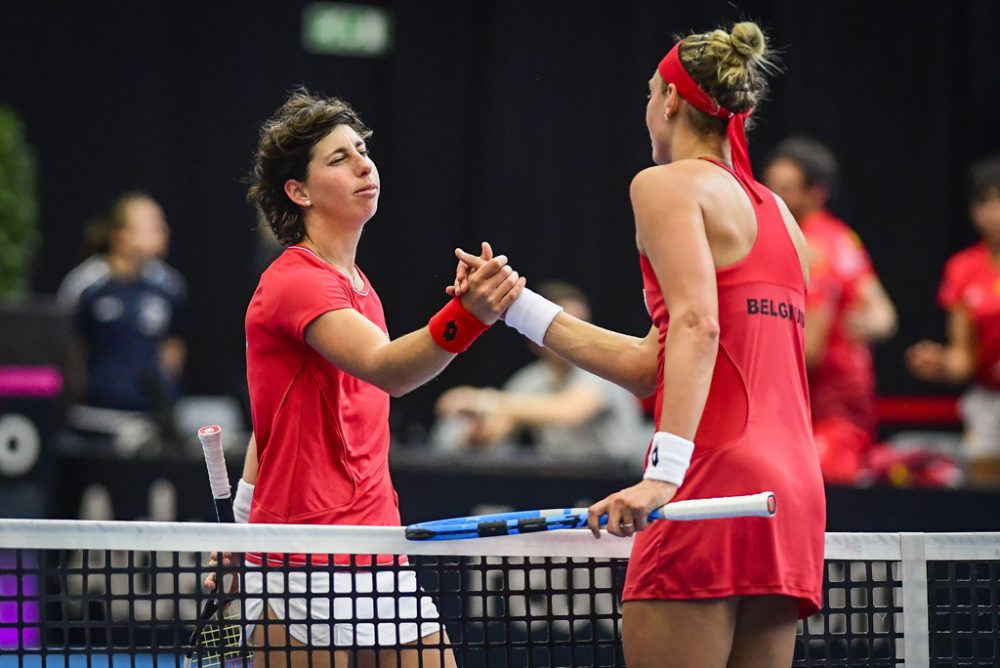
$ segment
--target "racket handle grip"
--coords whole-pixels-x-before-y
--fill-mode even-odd
[[[202,427],[198,431],[198,437],[203,449],[213,496],[217,500],[231,498],[231,488],[226,467],[221,438],[222,434],[221,427],[214,425]]]
[[[697,520],[736,517],[770,517],[776,514],[777,508],[776,495],[772,492],[767,491],[750,495],[716,498],[683,500],[669,503],[650,513],[650,519],[689,520]]]
[[[214,503],[215,509],[218,522],[223,523],[235,523],[235,519],[233,511],[232,498],[215,498]]]

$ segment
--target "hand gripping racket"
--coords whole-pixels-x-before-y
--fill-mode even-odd
[[[196,627],[189,641],[192,651],[187,654],[187,666],[221,667],[240,660],[240,650],[243,628],[238,624],[227,624],[224,612],[224,583],[220,580],[216,585],[217,596],[208,600],[199,616]],[[222,446],[222,427],[213,425],[200,428],[198,434],[203,450],[213,497],[217,522],[234,523],[231,488]]]
[[[587,508],[568,508],[564,509],[547,509],[463,517],[412,524],[405,528],[406,539],[417,541],[428,540],[448,540],[518,534],[545,531],[587,527]],[[773,492],[761,492],[756,494],[740,496],[685,500],[669,503],[653,511],[648,517],[652,520],[665,519],[678,521],[741,517],[772,517],[777,511],[776,498]],[[600,526],[606,526],[607,515],[601,515]]]

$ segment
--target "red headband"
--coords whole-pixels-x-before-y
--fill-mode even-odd
[[[679,55],[679,41],[659,63],[658,71],[665,83],[671,83],[675,85],[680,96],[697,109],[711,116],[728,119],[727,136],[730,146],[731,156],[734,172],[758,202],[763,201],[757,190],[750,163],[745,132],[745,120],[752,112],[735,113],[721,106],[714,100],[695,82],[681,62]]]

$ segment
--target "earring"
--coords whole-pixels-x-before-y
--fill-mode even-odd
[[[669,112],[665,111],[664,113],[664,117],[665,121],[669,122],[670,120],[670,116]]]

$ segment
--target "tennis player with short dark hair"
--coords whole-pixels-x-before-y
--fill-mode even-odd
[[[644,480],[591,506],[590,525],[598,535],[598,516],[608,514],[608,531],[620,536],[636,535],[623,596],[623,641],[628,668],[790,666],[798,620],[820,609],[826,500],[810,425],[803,337],[808,258],[804,237],[784,203],[752,177],[743,125],[763,97],[769,65],[764,36],[756,24],[743,21],[732,28],[684,37],[664,58],[650,79],[646,117],[655,165],[638,173],[631,185],[646,303],[654,325],[644,339],[626,336],[576,320],[528,289],[505,314],[506,323],[585,369],[615,381],[643,397],[657,391],[656,432],[648,450]],[[778,499],[777,517],[725,519],[683,523],[646,521],[651,510],[673,500],[749,494],[772,489]],[[459,256],[472,267],[483,262],[468,254]]]
[[[507,309],[525,282],[484,245],[485,266],[471,277],[471,291],[450,301],[424,328],[390,341],[381,303],[371,283],[354,261],[363,228],[376,212],[381,180],[365,144],[371,133],[345,102],[297,90],[262,127],[249,198],[260,209],[278,240],[288,247],[262,275],[246,316],[247,368],[258,470],[250,515],[250,522],[373,525],[399,525],[398,501],[388,472],[389,396],[400,396],[433,378]],[[412,571],[379,569],[377,564],[361,564],[363,568],[263,573],[250,567],[245,584],[248,594],[265,592],[265,606],[248,602],[250,619],[261,609],[280,624],[268,624],[266,642],[273,646],[308,644],[310,651],[296,653],[292,665],[348,665],[349,655],[334,648],[407,645],[423,639],[423,651],[384,650],[356,655],[355,660],[395,666],[455,666],[451,651],[440,647],[442,631],[433,602],[420,594]],[[283,666],[289,659],[286,650],[266,652],[267,666]],[[248,562],[281,564],[285,555],[247,555]],[[281,594],[287,591],[311,591],[315,596],[290,598]],[[305,555],[287,555],[293,567],[306,564]],[[348,556],[332,555],[333,566],[350,564]],[[265,636],[259,626],[252,641],[259,646]],[[329,557],[313,555],[312,563],[325,562]]]

